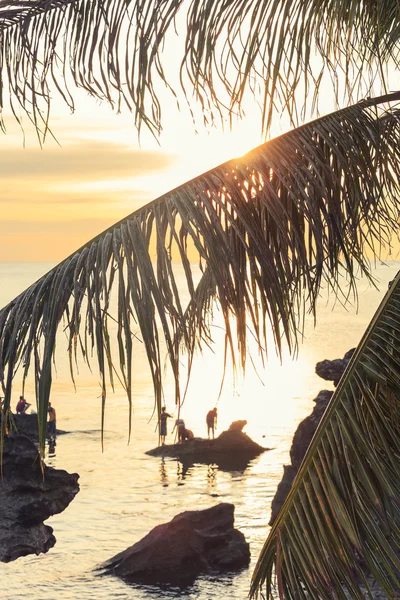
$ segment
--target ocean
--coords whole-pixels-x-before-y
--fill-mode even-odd
[[[176,598],[206,600],[244,600],[247,596],[252,571],[267,534],[271,502],[282,475],[283,465],[289,463],[289,450],[297,424],[312,411],[313,400],[321,389],[333,389],[333,385],[320,379],[315,373],[315,365],[319,360],[340,358],[358,342],[400,266],[400,261],[376,264],[377,288],[370,287],[365,279],[360,279],[358,310],[354,305],[342,306],[322,293],[315,328],[312,316],[306,316],[305,336],[294,361],[285,353],[282,364],[271,349],[265,368],[254,359],[256,371],[249,360],[245,377],[234,377],[229,369],[221,396],[218,401],[223,354],[219,349],[196,358],[193,377],[182,411],[187,426],[198,436],[206,436],[205,414],[217,403],[219,416],[217,433],[227,428],[234,419],[247,419],[245,431],[257,442],[272,449],[249,463],[244,472],[224,472],[212,465],[196,465],[185,470],[180,462],[147,456],[144,452],[158,443],[152,386],[142,349],[134,357],[134,408],[132,437],[128,444],[128,406],[123,390],[117,387],[107,398],[103,452],[100,439],[101,419],[100,387],[97,374],[82,366],[76,380],[76,390],[70,379],[68,362],[61,342],[57,357],[57,371],[54,377],[51,400],[57,412],[57,427],[70,433],[58,437],[55,453],[45,459],[48,465],[79,473],[80,492],[64,512],[47,520],[58,542],[46,555],[24,557],[7,564],[0,564],[0,599],[67,600],[81,599],[112,600]],[[251,564],[248,569],[216,578],[202,575],[193,586],[184,590],[130,585],[112,576],[99,576],[95,570],[98,565],[142,538],[157,524],[168,521],[181,511],[207,508],[220,502],[232,502],[235,506],[235,526],[243,532],[251,548]],[[1,263],[0,268],[0,306],[4,305],[52,267],[50,263]],[[175,412],[172,383],[165,387],[165,402],[168,412]],[[33,382],[28,382],[25,397],[34,403]],[[21,391],[16,382],[15,402]]]

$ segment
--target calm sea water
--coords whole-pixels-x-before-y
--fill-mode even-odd
[[[49,520],[57,540],[56,546],[45,555],[25,557],[8,564],[0,564],[0,598],[16,600],[29,598],[35,600],[184,598],[202,600],[227,598],[244,600],[247,596],[252,569],[268,532],[270,505],[285,464],[289,462],[288,453],[297,424],[313,409],[313,399],[321,389],[332,389],[331,384],[318,378],[314,372],[316,362],[325,358],[337,358],[357,344],[400,264],[390,262],[375,269],[379,289],[369,288],[365,280],[360,280],[359,311],[353,306],[343,307],[321,298],[317,327],[308,318],[305,338],[296,361],[285,356],[282,366],[272,352],[265,370],[259,364],[257,374],[249,366],[246,378],[237,380],[234,388],[229,374],[219,403],[219,430],[226,428],[232,420],[240,418],[249,421],[245,431],[260,443],[273,449],[252,461],[244,472],[223,472],[212,466],[196,465],[185,471],[179,462],[148,457],[144,452],[157,444],[156,421],[153,415],[153,392],[143,353],[139,350],[134,359],[135,377],[133,433],[129,446],[127,424],[128,412],[123,390],[116,389],[107,399],[104,453],[100,441],[100,389],[97,377],[82,367],[77,378],[77,390],[71,384],[62,344],[57,360],[58,367],[51,399],[57,411],[57,427],[71,433],[58,438],[55,454],[46,460],[49,465],[79,473],[81,490],[67,509]],[[252,557],[250,569],[213,579],[203,576],[188,590],[162,589],[129,585],[114,577],[98,577],[94,570],[98,564],[141,539],[151,528],[183,511],[210,507],[222,501],[235,504],[235,524],[245,535],[250,545]],[[205,435],[205,414],[218,398],[222,354],[217,351],[196,361],[193,380],[182,411],[187,424],[198,435]],[[0,264],[0,301],[1,307],[50,268],[51,264]],[[172,386],[166,385],[165,402],[169,411],[174,411]],[[33,400],[33,388],[30,382],[25,395]],[[16,399],[20,392],[18,386],[14,389]]]

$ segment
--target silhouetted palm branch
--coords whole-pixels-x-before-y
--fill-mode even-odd
[[[373,319],[348,366],[314,436],[288,497],[277,518],[261,553],[252,580],[251,597],[265,590],[267,598],[332,600],[350,598],[357,600],[376,597],[371,592],[376,582],[387,597],[393,600],[399,597],[400,583],[400,346],[400,276],[399,272]]]
[[[24,108],[37,127],[47,128],[51,95],[57,90],[73,110],[74,104],[71,92],[75,85],[119,108],[123,104],[133,111],[138,129],[144,122],[156,134],[161,130],[161,89],[168,88],[175,94],[180,86],[189,101],[198,100],[206,119],[213,119],[215,114],[239,112],[247,89],[263,99],[264,124],[268,127],[274,114],[287,110],[294,122],[301,99],[296,91],[302,87],[304,106],[315,101],[325,72],[330,74],[337,93],[345,86],[350,102],[366,92],[377,79],[383,80],[386,66],[399,67],[400,9],[398,0],[346,0],[231,0],[224,2],[203,0],[0,0],[0,72],[3,85],[9,85],[14,113],[19,118],[18,104]],[[180,42],[174,44],[173,53],[176,67],[172,67],[165,49],[177,29],[180,33]],[[3,89],[0,99],[1,109],[8,98]]]
[[[388,244],[398,221],[398,208],[400,149],[399,140],[400,122],[396,111],[377,114],[370,101],[359,104],[315,121],[255,149],[242,158],[229,161],[168,193],[130,215],[94,239],[61,263],[0,311],[0,379],[5,395],[4,410],[9,409],[13,380],[17,369],[22,366],[25,378],[31,366],[35,375],[42,452],[44,448],[46,414],[52,379],[52,363],[57,331],[62,320],[68,336],[72,371],[75,356],[88,360],[95,349],[101,380],[103,407],[106,399],[107,371],[112,385],[116,361],[131,404],[132,334],[139,327],[152,374],[156,405],[159,411],[162,401],[163,362],[160,348],[164,343],[176,386],[176,401],[180,402],[179,358],[182,346],[187,352],[190,365],[197,343],[210,343],[209,318],[212,296],[216,296],[226,329],[226,343],[234,364],[238,353],[244,368],[247,345],[247,330],[251,329],[263,353],[266,349],[269,328],[279,353],[284,336],[291,351],[295,352],[305,304],[314,312],[322,281],[345,301],[349,293],[356,293],[357,268],[370,277],[367,251],[378,256],[382,243]],[[109,337],[109,307],[113,283],[117,290],[118,357],[112,357]],[[186,313],[179,294],[174,265],[176,258],[180,261],[185,274],[190,302]],[[196,266],[190,257],[194,252],[207,274],[196,290]],[[341,268],[347,273],[350,292],[341,291]]]

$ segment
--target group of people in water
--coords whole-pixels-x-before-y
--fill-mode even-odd
[[[187,440],[193,439],[194,435],[190,429],[186,428],[185,422],[179,415],[173,427],[172,434],[177,429],[178,443],[182,443]],[[213,409],[209,410],[206,416],[206,420],[208,439],[212,435],[213,440],[215,436],[215,431],[217,424],[217,409],[215,406]],[[168,418],[173,418],[173,416],[166,412],[166,407],[164,406],[161,411],[159,424],[160,438],[161,444],[165,446],[165,441],[167,434],[167,422]]]
[[[179,415],[173,426],[172,435],[177,429],[178,443],[182,443],[187,440],[191,440],[194,436],[193,431],[187,428],[183,419]],[[48,408],[47,437],[54,440],[56,436],[56,411],[49,401]],[[209,410],[206,416],[206,422],[208,438],[214,439],[217,425],[217,408]],[[161,411],[159,424],[160,438],[161,444],[164,446],[167,434],[167,419],[174,416],[166,412],[166,407],[164,406]],[[16,406],[16,414],[26,414],[31,404],[27,402],[23,396],[20,396],[19,400]]]

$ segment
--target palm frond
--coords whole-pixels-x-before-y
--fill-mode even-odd
[[[166,194],[117,223],[74,253],[0,311],[0,379],[5,396],[4,412],[9,408],[15,372],[22,367],[25,379],[32,367],[36,385],[42,451],[44,447],[46,414],[51,385],[53,355],[57,331],[63,319],[68,338],[72,374],[75,360],[88,360],[95,351],[100,376],[104,409],[107,387],[118,367],[131,404],[132,335],[139,328],[153,379],[156,406],[159,411],[162,403],[163,347],[175,378],[176,402],[181,402],[179,358],[182,350],[187,350],[190,365],[197,344],[210,343],[208,316],[215,295],[226,327],[226,343],[234,366],[239,355],[244,369],[249,327],[263,352],[267,351],[269,329],[279,353],[284,336],[291,351],[295,353],[305,304],[315,313],[319,291],[323,281],[345,302],[350,292],[356,296],[357,269],[371,277],[367,251],[376,256],[397,228],[399,209],[400,121],[396,110],[379,115],[365,102],[325,117],[258,147],[242,158],[229,161]],[[117,288],[117,356],[111,356],[109,312],[112,288]],[[174,264],[180,261],[185,274],[189,304],[186,313],[180,296]],[[196,291],[196,260],[206,274]],[[342,290],[341,268],[345,267],[350,291]]]
[[[3,88],[9,86],[12,108],[17,119],[21,105],[44,136],[47,129],[51,96],[57,91],[73,110],[72,89],[77,86],[119,108],[124,105],[134,112],[137,127],[146,124],[156,135],[162,127],[161,90],[167,88],[176,96],[181,86],[188,102],[197,99],[208,121],[219,114],[240,113],[243,98],[247,90],[263,98],[264,123],[268,128],[274,115],[286,108],[295,122],[300,100],[295,88],[304,88],[304,106],[318,94],[325,70],[330,74],[338,93],[344,79],[349,101],[362,94],[379,78],[384,82],[385,68],[389,65],[399,67],[400,8],[397,0],[346,0],[231,0],[227,2],[212,2],[206,0],[59,0],[0,0],[0,67],[1,79],[0,108],[4,107],[8,95]],[[174,44],[174,58],[178,66],[173,71],[165,50],[176,29],[186,31],[180,44]],[[321,57],[315,68],[315,52]]]
[[[257,596],[258,591],[266,590],[266,598],[302,599],[309,598],[324,600],[351,598],[355,600],[375,597],[372,592],[373,584],[377,583],[387,598],[398,599],[400,588],[400,485],[399,479],[400,459],[400,271],[380,306],[349,364],[316,432],[288,497],[277,518],[261,553],[252,579],[251,596]]]

